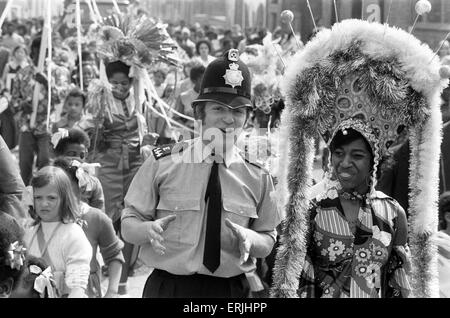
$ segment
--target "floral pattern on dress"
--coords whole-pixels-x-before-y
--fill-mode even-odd
[[[322,245],[321,242],[323,239],[323,234],[317,231],[314,234],[314,238],[317,246],[321,246]]]
[[[333,298],[333,293],[334,295],[335,289],[332,287],[328,287],[324,289],[323,293],[322,298]]]
[[[372,248],[373,256],[375,260],[383,260],[387,257],[387,253],[388,253],[386,248],[384,247],[378,246],[374,244],[371,245],[373,246]]]
[[[357,249],[355,252],[356,259],[360,262],[366,262],[370,259],[371,253],[369,249],[363,248],[359,248],[361,249]]]
[[[344,243],[341,241],[337,240],[334,242],[330,243],[330,245],[327,250],[328,250],[329,254],[329,258],[331,261],[335,261],[336,260],[336,256],[339,255],[343,254],[345,247]]]

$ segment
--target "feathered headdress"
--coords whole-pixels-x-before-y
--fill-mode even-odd
[[[273,297],[295,297],[306,251],[306,234],[308,227],[309,189],[311,184],[314,153],[314,139],[318,131],[329,143],[337,131],[351,127],[362,133],[373,147],[375,158],[384,154],[395,139],[400,124],[406,126],[410,133],[411,159],[409,183],[410,187],[410,229],[409,240],[413,257],[412,284],[416,297],[438,297],[436,249],[430,238],[437,228],[438,175],[442,121],[440,110],[440,94],[449,81],[439,76],[440,64],[429,47],[421,43],[418,39],[402,30],[392,27],[360,20],[345,20],[329,30],[323,30],[300,52],[295,55],[288,67],[282,83],[282,88],[285,98],[286,108],[282,116],[281,140],[286,140],[287,144],[281,153],[279,183],[277,188],[279,204],[285,208],[286,217],[274,271],[274,285],[272,291]]]
[[[166,30],[166,25],[159,23],[144,15],[137,17],[127,14],[114,14],[104,19],[102,23],[99,32],[101,44],[98,49],[99,56],[107,63],[120,61],[130,66],[129,76],[135,78],[133,84],[134,100],[136,112],[138,118],[139,136],[141,142],[148,132],[145,123],[145,119],[141,112],[141,107],[149,95],[154,98],[156,93],[147,71],[153,64],[161,62],[171,65],[177,66],[176,44],[170,37]],[[86,109],[98,120],[106,115],[111,121],[111,105],[114,105],[111,87],[107,79],[104,64],[100,65],[100,79],[91,81],[88,90],[88,101]],[[96,137],[94,137],[94,150],[96,142]]]
[[[130,66],[135,65],[141,67],[146,67],[156,62],[161,61],[169,64],[176,65],[177,61],[173,55],[175,45],[166,30],[166,25],[156,22],[152,19],[144,15],[137,18],[131,15],[119,14],[115,14],[105,18],[102,26],[99,31],[102,43],[99,47],[98,54],[108,62],[119,60]]]

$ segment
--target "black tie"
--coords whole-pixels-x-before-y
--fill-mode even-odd
[[[212,273],[220,266],[220,257],[221,217],[222,202],[220,182],[218,172],[218,163],[214,160],[211,171],[206,191],[205,200],[208,206],[207,209],[207,218],[205,242],[204,250],[203,263]]]

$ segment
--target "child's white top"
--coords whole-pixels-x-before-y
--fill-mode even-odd
[[[74,223],[63,224],[59,222],[41,222],[45,240],[47,241],[57,226],[61,224],[52,237],[48,245],[47,250],[53,266],[52,270],[56,282],[57,288],[61,295],[69,293],[72,288],[79,287],[86,289],[90,271],[90,264],[92,253],[92,248],[82,229],[78,224]],[[39,229],[39,224],[26,229],[25,238],[29,254],[39,257],[42,257],[39,247],[37,238],[34,234]]]

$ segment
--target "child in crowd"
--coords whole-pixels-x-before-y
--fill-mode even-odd
[[[19,45],[14,48],[12,52],[12,56],[10,60],[6,65],[3,71],[2,78],[3,86],[10,94],[13,83],[14,78],[19,70],[25,68],[29,63],[28,55],[26,47],[23,45]]]
[[[166,89],[166,83],[165,81],[167,76],[167,72],[163,69],[161,68],[157,68],[153,73],[153,81],[156,91],[158,94],[158,96],[162,98]]]
[[[87,156],[88,150],[90,146],[90,139],[85,131],[75,128],[60,131],[53,135],[52,140],[54,143],[54,152],[56,157],[64,157],[70,159],[74,159],[84,163]],[[81,195],[82,201],[94,208],[97,208],[104,211],[105,207],[103,189],[99,179],[92,175],[91,182],[85,185],[81,189]]]
[[[33,255],[41,257],[51,266],[55,280],[58,297],[80,298],[86,296],[85,291],[87,287],[90,271],[90,263],[92,255],[92,248],[81,227],[76,222],[79,215],[79,207],[71,186],[71,182],[64,170],[58,167],[46,166],[39,170],[36,175],[32,178],[31,183],[33,190],[34,205],[33,212],[35,219],[32,226],[26,230],[24,240],[29,252]]]
[[[104,213],[100,210],[92,207],[80,200],[80,191],[82,180],[91,177],[81,166],[80,161],[63,158],[59,158],[55,160],[54,165],[63,169],[67,173],[71,180],[73,189],[79,204],[81,213],[80,217],[84,222],[83,229],[93,249],[89,282],[87,289],[87,296],[93,298],[98,297],[102,297],[101,283],[101,272],[100,265],[96,257],[98,248],[99,248],[104,262],[107,265],[109,281],[108,288],[104,297],[106,298],[117,297],[119,283],[124,259],[121,251],[124,245],[115,233],[111,219]]]
[[[61,119],[53,125],[52,131],[57,132],[59,128],[65,128],[67,129],[75,127],[81,127],[80,124],[85,118],[84,112],[84,108],[86,103],[86,97],[85,93],[78,88],[74,88],[69,91],[64,103],[61,115]]]

